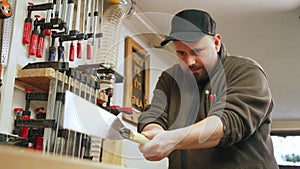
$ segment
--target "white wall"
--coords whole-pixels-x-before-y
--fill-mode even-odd
[[[236,9],[230,8],[224,8],[224,11],[210,11],[217,23],[217,32],[221,34],[224,44],[231,54],[247,56],[257,60],[264,68],[268,76],[269,82],[273,96],[275,105],[272,116],[273,120],[300,120],[299,108],[300,92],[299,88],[300,84],[300,69],[299,65],[300,59],[299,55],[300,51],[299,44],[300,40],[300,21],[299,16],[300,8],[292,7],[289,9],[274,9],[268,12],[258,12],[261,10],[247,11],[236,13],[241,9]],[[165,9],[167,13],[149,12],[140,13],[139,15],[147,17],[157,29],[153,33],[158,33],[164,35],[168,35],[170,30],[170,21],[173,16],[168,13],[174,9]],[[135,20],[131,23],[131,27],[136,27],[140,32],[147,33],[151,32],[147,28],[140,26],[142,23]],[[166,56],[162,51],[165,49],[156,49],[160,52],[157,64],[164,61]],[[235,10],[234,15],[229,15],[233,12],[223,13],[227,10]],[[156,8],[166,7],[167,2]],[[209,11],[216,8],[208,8],[205,10]],[[218,9],[224,7],[213,5]],[[165,63],[173,59],[167,59]],[[182,6],[189,6],[189,3]],[[260,7],[265,9],[265,6]],[[206,7],[204,4],[204,11]]]
[[[124,141],[124,146],[123,148],[124,152],[123,157],[124,161],[124,165],[128,167],[148,169],[166,169],[168,165],[167,166],[168,161],[167,159],[161,160],[163,161],[153,162],[147,161],[138,150],[138,144],[125,140]],[[121,28],[121,32],[119,46],[119,52],[117,72],[123,76],[124,76],[124,66],[125,50],[124,52],[125,43],[124,41],[126,36],[130,36],[132,38],[138,43],[146,50],[149,48],[149,45],[142,41],[138,37],[139,34],[133,32],[125,26],[123,25]],[[150,94],[154,88],[155,82],[155,80],[157,76],[160,72],[160,70],[159,72],[154,69],[152,69],[153,65],[157,65],[155,62],[157,56],[153,55],[149,52],[150,62],[150,69],[151,67],[150,76]],[[115,104],[118,105],[123,105],[124,86],[123,83],[118,83],[117,85],[116,83],[115,94]],[[136,130],[136,126],[130,124],[125,121],[123,121],[127,127],[133,129],[131,130]],[[162,61],[160,67],[164,67],[164,63]],[[158,69],[161,70],[163,69],[161,68]]]
[[[300,42],[300,21],[299,16],[300,12],[300,8],[296,8],[295,10],[276,12],[254,18],[250,15],[256,15],[252,14],[239,16],[234,16],[238,19],[233,18],[225,20],[222,18],[216,18],[218,22],[217,30],[221,33],[225,45],[230,53],[247,56],[257,60],[263,67],[268,75],[269,83],[273,95],[275,108],[272,116],[273,120],[300,120],[300,103],[300,92],[299,88],[300,84],[300,50],[299,46]],[[236,20],[241,20],[245,22],[236,22]]]
[[[14,87],[14,78],[17,74],[17,65],[20,65],[22,67],[29,63],[36,62],[42,62],[47,60],[46,53],[48,49],[50,42],[50,38],[46,36],[45,45],[44,57],[40,59],[32,56],[28,56],[28,45],[23,45],[22,40],[24,20],[27,15],[27,1],[17,1],[15,8],[16,8],[15,13],[16,17],[12,18],[14,23],[13,28],[13,33],[11,41],[11,47],[10,54],[9,58],[8,67],[4,69],[3,85],[1,88],[0,125],[0,132],[5,133],[11,133],[14,127],[13,124],[14,116],[13,112],[13,108],[18,107],[25,107],[25,96],[24,89],[18,87]],[[125,151],[124,160],[124,165],[129,167],[142,168],[147,168],[151,169],[158,168],[162,169],[167,168],[167,159],[160,162],[149,162],[144,159],[142,155],[139,151],[136,143],[133,143],[128,141],[124,141],[124,153]],[[124,56],[124,40],[125,36],[130,36],[134,38],[135,34],[131,32],[124,26],[121,31],[120,41],[118,65],[117,72],[124,76],[124,66],[123,62]],[[123,83],[118,83],[120,84],[116,84],[115,97],[114,104],[119,105],[123,105]],[[78,61],[70,62],[70,67],[76,66],[78,64],[89,63],[91,62],[84,59]],[[45,106],[44,103],[32,102],[31,105],[32,108],[39,107],[42,105]],[[69,42],[63,46],[65,46],[65,55],[67,59],[69,48]],[[35,0],[34,3],[36,4],[49,2],[45,0]],[[125,122],[127,126],[136,131],[136,127]],[[38,13],[41,17],[46,17],[46,13],[42,13]],[[138,42],[145,46],[139,39],[134,39]],[[32,17],[36,14],[38,14],[33,12]],[[85,53],[83,53],[83,58],[85,58]],[[81,45],[84,47],[85,42]],[[151,65],[153,62],[151,60]],[[85,51],[85,48],[82,49]]]

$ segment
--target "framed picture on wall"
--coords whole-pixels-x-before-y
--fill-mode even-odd
[[[124,78],[125,76],[124,83],[124,106],[133,108],[133,114],[123,114],[124,119],[136,124],[137,123],[137,119],[141,111],[143,111],[149,103],[149,78],[150,73],[149,68],[150,63],[148,53],[143,47],[130,37],[125,37],[125,55]]]

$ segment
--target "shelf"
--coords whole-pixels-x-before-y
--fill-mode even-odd
[[[29,69],[19,70],[17,74],[16,80],[22,83],[24,83],[28,85],[29,86],[33,86],[33,87],[41,90],[42,91],[49,91],[49,85],[51,80],[54,79],[55,79],[55,70],[52,68],[38,68],[34,69]],[[62,81],[62,73],[59,73],[59,80]],[[67,83],[67,78],[66,81]]]
[[[25,89],[32,89],[35,91],[41,91],[48,92],[49,90],[49,85],[51,81],[51,80],[55,79],[56,73],[55,69],[51,68],[35,68],[33,69],[23,69],[18,71],[16,79],[16,84],[23,87]],[[103,101],[107,101],[108,97],[103,93],[102,92],[98,92],[98,99],[102,100]],[[58,78],[59,82],[62,82],[63,77],[63,73],[59,72]],[[88,95],[89,93],[89,89],[87,89],[86,85],[82,85],[81,90],[84,91],[86,90]],[[67,87],[69,81],[69,77],[67,76],[66,75],[64,84],[67,85],[64,87]],[[74,80],[72,77],[71,82],[70,81],[72,88],[74,83],[73,84]],[[79,83],[77,83],[76,88],[79,89]]]

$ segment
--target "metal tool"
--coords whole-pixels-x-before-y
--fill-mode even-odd
[[[14,16],[11,17],[3,20],[3,28],[5,28],[6,29],[2,29],[1,46],[0,44],[1,48],[0,52],[1,54],[1,62],[2,68],[6,68],[8,61],[9,53],[11,42],[12,31]],[[11,0],[10,2],[13,8],[14,11],[15,7],[15,0]]]
[[[116,116],[88,101],[66,90],[65,96],[64,117],[64,121],[63,128],[73,130],[78,132],[111,140],[115,140],[128,139],[132,141],[140,144],[144,144],[150,140],[144,136],[136,132],[126,128],[119,118]]]
[[[31,34],[30,34],[32,27],[32,20],[31,15],[33,11],[48,11],[53,9],[54,5],[52,3],[48,3],[36,5],[32,4],[34,3],[29,2],[28,5],[27,12],[28,10],[27,17],[26,19],[25,17],[25,21],[23,29],[23,35],[22,40],[23,44],[29,44],[30,42]]]

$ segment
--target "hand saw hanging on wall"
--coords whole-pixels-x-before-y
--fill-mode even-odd
[[[10,17],[12,14],[12,7],[10,3],[6,0],[0,0],[0,18],[3,19]]]

